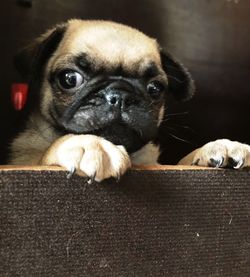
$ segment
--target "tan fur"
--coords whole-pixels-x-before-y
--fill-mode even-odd
[[[156,165],[158,164],[158,160],[160,153],[159,146],[157,146],[151,143],[149,143],[143,147],[139,150],[131,155],[131,158],[132,164],[137,165]]]
[[[58,137],[58,136],[54,131],[50,124],[43,120],[38,116],[34,114],[29,120],[26,130],[19,135],[12,143],[11,148],[11,156],[8,164],[19,165],[35,165],[39,164],[45,152],[48,148]]]
[[[33,114],[28,123],[26,130],[17,137],[12,143],[10,164],[19,164],[34,165],[38,164],[51,165],[60,165],[71,171],[75,168],[79,175],[90,176],[95,175],[95,180],[100,181],[111,176],[118,177],[126,171],[131,165],[131,158],[134,163],[156,164],[159,153],[159,148],[150,143],[134,154],[130,157],[122,146],[116,146],[104,139],[91,135],[68,135],[61,137],[54,131],[50,124],[49,107],[54,98],[48,79],[44,78],[41,90],[41,110],[43,117]],[[99,69],[103,67],[110,70],[117,68],[120,65],[126,71],[132,74],[142,74],[146,66],[154,62],[162,76],[158,77],[166,79],[166,75],[162,69],[159,51],[159,47],[156,41],[137,30],[124,25],[107,21],[86,21],[73,19],[67,22],[67,29],[58,47],[49,60],[45,70],[45,76],[48,76],[51,71],[64,68],[72,63],[72,56],[83,53],[87,54],[91,59],[91,65]],[[36,47],[52,33],[59,25],[48,31],[35,41],[29,48],[30,50]],[[60,99],[61,103],[69,104],[71,100],[69,96],[64,98]],[[159,113],[159,125],[163,116],[163,106]]]
[[[217,167],[227,167],[230,163],[230,159],[232,159],[238,163],[233,168],[237,169],[250,166],[250,146],[246,144],[240,143],[236,141],[231,141],[227,139],[218,139],[220,140],[213,141],[206,144],[202,147],[194,151],[179,161],[178,165],[189,165],[194,164],[202,166],[210,166],[211,160],[217,160],[218,162]]]
[[[43,156],[41,163],[45,165],[59,165],[71,172],[76,170],[77,174],[81,176],[88,176],[92,177],[97,181],[101,181],[104,179],[111,177],[120,178],[131,165],[129,156],[123,146],[117,146],[102,138],[92,135],[66,135],[55,141]]]
[[[85,53],[88,54],[98,61],[98,64],[104,64],[106,68],[117,67],[120,63],[126,70],[131,70],[131,67],[138,64],[138,62],[147,61],[153,61],[160,65],[160,57],[156,40],[150,38],[141,32],[125,25],[107,21],[84,21],[75,19],[68,22],[69,26],[61,43],[50,62],[49,67],[53,68],[62,64],[64,59],[68,59],[73,54]]]

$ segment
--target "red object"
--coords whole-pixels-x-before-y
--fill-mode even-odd
[[[13,83],[11,87],[11,101],[15,109],[15,110],[19,111],[23,109],[27,100],[28,90],[28,84],[24,83]]]

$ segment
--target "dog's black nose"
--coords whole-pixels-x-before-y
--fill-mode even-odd
[[[121,108],[125,108],[136,102],[131,93],[126,91],[121,91],[111,90],[107,92],[106,91],[105,96],[106,100],[109,105],[113,107]]]
[[[136,102],[136,94],[134,90],[134,88],[129,82],[122,80],[117,80],[119,81],[114,81],[110,84],[108,86],[105,90],[104,92],[105,94],[105,98],[108,104],[113,107],[122,108],[122,109],[127,107]]]
[[[108,91],[110,92],[106,92],[105,97],[109,105],[114,106],[119,106],[119,107],[121,106],[123,101],[124,101],[125,96],[120,93],[113,91]]]

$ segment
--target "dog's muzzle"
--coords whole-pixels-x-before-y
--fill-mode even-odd
[[[125,81],[117,81],[112,83],[108,86],[102,91],[104,97],[107,103],[112,109],[114,108],[118,109],[123,110],[127,108],[131,105],[134,104],[134,106],[137,102],[135,93],[134,88],[132,85]]]

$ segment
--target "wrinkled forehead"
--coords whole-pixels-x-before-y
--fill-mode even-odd
[[[60,57],[66,57],[71,55],[76,56],[81,54],[85,54],[92,57],[109,67],[121,65],[125,68],[130,67],[136,64],[146,64],[152,62],[160,66],[160,56],[157,43],[155,40],[150,38],[139,31],[129,27],[121,25],[114,25],[108,22],[104,23],[100,22],[93,24],[86,22],[74,22],[74,24],[70,24],[61,43],[60,44],[55,55],[60,55]]]

